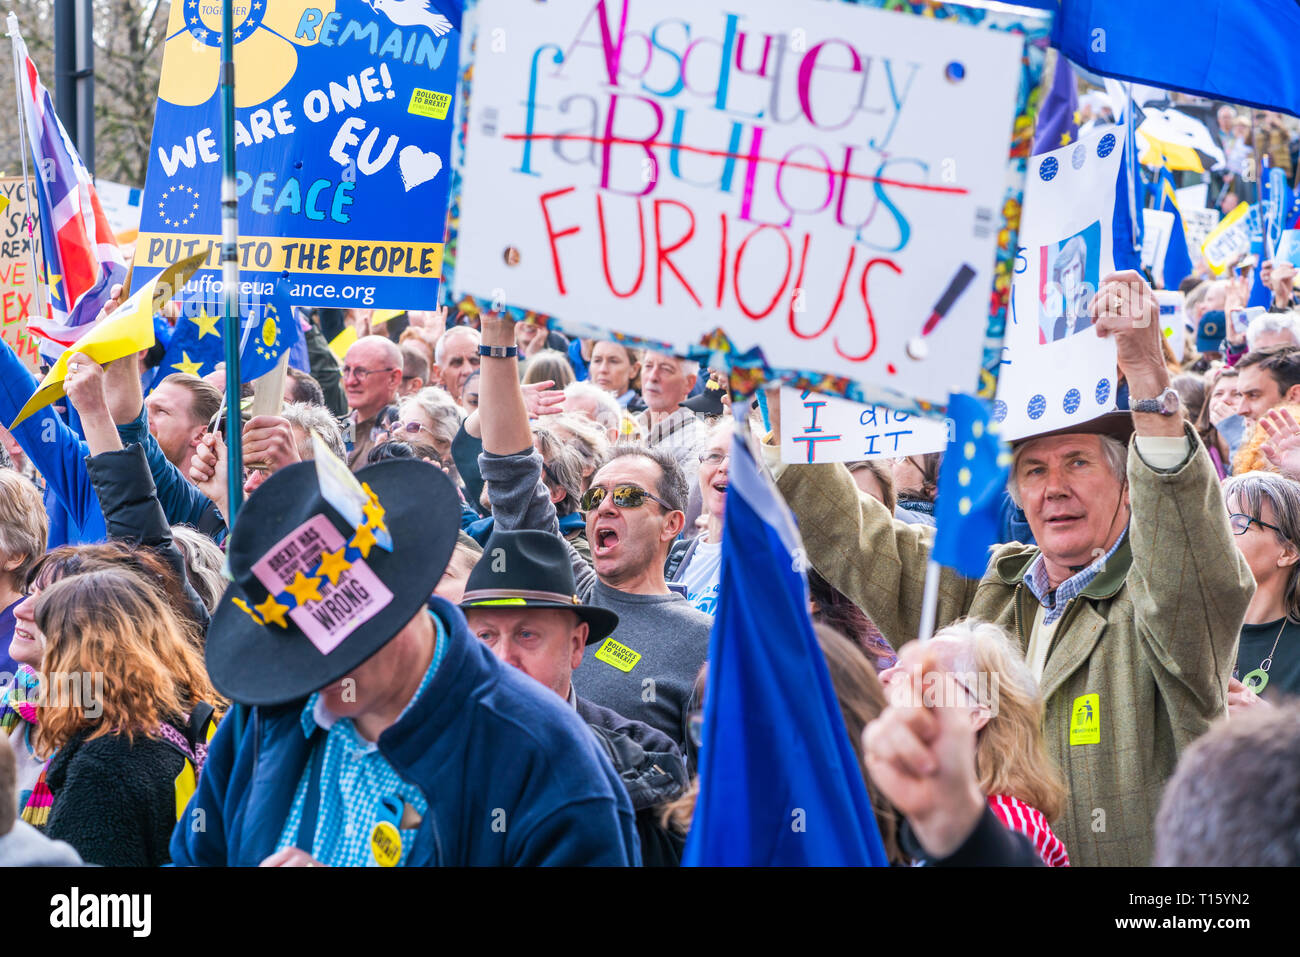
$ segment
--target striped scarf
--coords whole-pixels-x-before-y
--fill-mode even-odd
[[[25,740],[28,728],[37,726],[38,707],[37,702],[40,688],[39,677],[30,666],[22,665],[17,670],[14,681],[0,701],[0,731],[20,741]],[[53,796],[46,779],[50,763],[47,759],[21,812],[21,819],[35,827],[43,827],[48,821]]]

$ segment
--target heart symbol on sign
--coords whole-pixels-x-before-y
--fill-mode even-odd
[[[415,187],[435,177],[442,168],[442,159],[435,153],[426,153],[417,146],[409,144],[399,152],[399,168],[405,191],[409,191]]]

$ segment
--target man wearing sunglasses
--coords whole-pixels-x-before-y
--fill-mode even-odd
[[[1162,789],[1184,748],[1225,714],[1238,634],[1255,586],[1248,567],[1236,551],[1216,472],[1194,428],[1186,423],[1162,356],[1158,303],[1135,271],[1108,276],[1089,306],[1096,332],[1115,341],[1118,367],[1130,387],[1132,413],[1113,413],[1015,442],[1009,491],[1024,510],[1038,545],[1004,544],[992,549],[984,575],[973,581],[946,569],[939,579],[936,629],[965,616],[998,623],[1017,642],[1041,688],[1047,749],[1066,776],[1069,794],[1061,817],[1053,826],[1076,865],[1145,866],[1151,859],[1155,817]],[[896,649],[917,636],[934,528],[896,522],[886,508],[859,491],[845,466],[779,465],[779,434],[764,454],[778,476],[778,486],[798,517],[808,558],[829,583],[861,607]]]
[[[674,455],[665,449],[617,445],[593,478],[582,501],[591,567],[565,542],[575,578],[577,595],[587,604],[614,612],[620,621],[615,633],[587,647],[583,660],[583,695],[594,703],[662,731],[679,744],[685,740],[686,715],[695,678],[707,654],[711,620],[666,586],[663,568],[669,550],[684,526],[689,487]],[[556,510],[543,478],[541,457],[535,450],[518,374],[513,321],[485,314],[481,329],[483,337],[479,410],[484,452],[479,461],[498,529],[537,529],[558,535]]]
[[[376,433],[384,428],[396,414],[395,406],[403,372],[403,358],[398,346],[384,336],[369,335],[358,339],[347,351],[342,372],[344,389],[351,409],[350,420],[353,427],[353,437],[347,462],[354,472],[366,466],[366,455],[376,443]]]

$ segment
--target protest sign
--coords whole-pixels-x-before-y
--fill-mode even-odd
[[[1245,203],[1240,203],[1213,228],[1202,243],[1201,252],[1207,264],[1216,276],[1222,276],[1235,258],[1250,252],[1252,239],[1249,219],[1252,207]]]
[[[683,352],[696,348],[793,374],[806,373],[816,388],[889,404],[946,403],[949,392],[991,388],[996,372],[1030,124],[1024,111],[1026,88],[1041,71],[1041,51],[1024,41],[1041,35],[1045,14],[942,5],[943,19],[862,5],[805,0],[736,12],[717,0],[562,0],[542,5],[482,0],[475,7],[474,61],[453,219],[459,226],[452,294],[557,317],[567,332],[626,335]]]
[[[435,302],[441,268],[454,92],[459,48],[459,4],[450,0],[367,2],[363,0],[233,0],[238,198],[242,294],[269,294],[276,277],[289,274],[294,304],[337,307],[412,307]],[[174,0],[171,6],[135,265],[142,280],[179,257],[206,250],[210,255],[194,282],[204,288],[219,288],[221,162],[220,63],[221,4],[196,0]]]
[[[142,194],[141,190],[124,184],[102,179],[96,179],[95,186],[101,205],[115,235],[120,238],[129,235],[140,228]]]
[[[1162,268],[1175,222],[1173,212],[1146,208],[1142,210],[1144,226],[1140,259],[1142,267],[1157,270],[1157,264]]]
[[[1175,189],[1176,202],[1185,221],[1189,211],[1200,210],[1207,206],[1209,199],[1209,185],[1205,182]]]
[[[1169,344],[1176,360],[1181,362],[1185,353],[1187,327],[1185,315],[1183,294],[1177,290],[1157,290],[1154,295],[1159,305],[1160,314],[1161,334]]]
[[[1088,305],[1103,277],[1114,269],[1112,233],[1117,176],[1124,147],[1123,129],[1113,126],[1099,127],[1075,144],[1033,157],[1030,165],[1012,296],[1012,316],[1008,326],[994,418],[1003,422],[1003,435],[1010,440],[1088,420],[1114,407],[1116,353],[1113,338],[1101,339],[1095,334]]]
[[[8,203],[0,212],[0,312],[2,319],[0,333],[4,339],[33,374],[39,375],[40,359],[37,340],[27,333],[27,318],[39,312],[36,284],[38,273],[39,231],[27,229],[27,185],[21,177],[0,177],[0,198]]]
[[[943,451],[947,443],[948,430],[944,421],[893,410],[881,405],[864,405],[831,395],[784,387],[780,391],[780,410],[782,426],[781,461],[793,463],[818,463],[847,462],[886,457],[890,458]]]
[[[1281,239],[1275,257],[1277,261],[1285,261],[1300,267],[1300,230],[1294,229],[1287,229],[1282,232]]]
[[[1217,209],[1211,208],[1183,208],[1180,200],[1180,213],[1186,233],[1188,249],[1194,254],[1200,250],[1209,235],[1219,223],[1221,215]]]

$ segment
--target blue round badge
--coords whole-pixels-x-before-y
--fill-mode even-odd
[[[1111,392],[1111,384],[1109,378],[1104,378],[1098,381],[1095,392],[1095,398],[1098,405],[1104,405],[1108,402]]]
[[[955,61],[951,61],[945,68],[945,77],[949,82],[956,83],[961,82],[965,76],[965,67],[961,62]]]
[[[1030,399],[1027,407],[1028,415],[1032,420],[1036,420],[1042,417],[1046,410],[1047,406],[1045,397],[1041,394],[1036,394]]]
[[[1059,165],[1057,160],[1053,157],[1047,157],[1042,163],[1039,168],[1039,174],[1041,179],[1046,182],[1052,180],[1057,174]]]
[[[1071,388],[1065,395],[1063,401],[1063,405],[1064,411],[1068,414],[1073,414],[1078,411],[1081,403],[1081,395],[1078,389]]]
[[[1007,404],[1002,400],[998,399],[993,403],[992,416],[995,422],[1001,422],[1005,420],[1008,412]]]
[[[1105,158],[1112,152],[1116,144],[1116,139],[1113,133],[1107,133],[1099,142],[1097,148],[1097,153],[1100,158]]]

